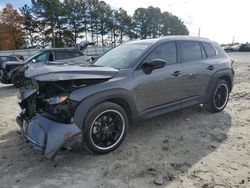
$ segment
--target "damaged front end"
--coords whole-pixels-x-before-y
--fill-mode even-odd
[[[52,158],[56,155],[58,150],[63,148],[67,148],[79,141],[81,137],[81,130],[74,124],[73,119],[73,114],[78,102],[70,100],[68,96],[72,86],[70,81],[66,82],[40,83],[33,80],[33,85],[37,85],[36,87],[25,89],[20,90],[19,97],[21,99],[20,106],[22,110],[19,116],[16,117],[17,122],[21,129],[21,135],[25,137],[26,140],[32,144],[33,148],[40,150],[46,158]]]
[[[113,77],[117,73],[116,69],[92,67],[57,67],[53,68],[44,66],[39,70],[38,68],[30,72],[25,72],[27,79],[26,86],[20,89],[19,92],[18,97],[21,101],[19,104],[22,110],[19,116],[16,117],[17,122],[21,129],[20,133],[34,148],[40,150],[46,158],[53,159],[60,150],[61,149],[70,147],[82,139],[82,130],[75,124],[73,119],[75,110],[80,102],[70,99],[70,93],[78,89],[103,82]]]

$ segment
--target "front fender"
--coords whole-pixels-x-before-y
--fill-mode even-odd
[[[74,114],[74,123],[82,130],[84,126],[84,122],[88,112],[92,107],[99,103],[106,101],[110,101],[113,99],[120,99],[126,102],[130,108],[132,114],[132,118],[137,114],[137,110],[135,101],[130,92],[124,89],[111,89],[113,90],[108,90],[100,92],[85,98],[81,102],[77,107]]]

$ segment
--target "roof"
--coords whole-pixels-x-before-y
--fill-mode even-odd
[[[186,35],[170,35],[172,36],[167,36],[151,39],[135,40],[127,43],[150,43],[155,44],[153,43],[160,42],[174,40],[193,40],[197,41],[212,42],[209,39],[201,37],[198,37]]]
[[[75,49],[71,48],[73,49],[64,49],[54,48],[50,48],[48,49],[42,49],[39,51],[43,51],[41,52],[46,51],[74,51],[75,52],[80,50]]]

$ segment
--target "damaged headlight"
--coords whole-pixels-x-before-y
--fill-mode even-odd
[[[51,104],[52,105],[61,103],[67,100],[68,98],[68,96],[66,95],[62,95],[58,96],[54,96],[46,100],[48,103],[49,104]]]

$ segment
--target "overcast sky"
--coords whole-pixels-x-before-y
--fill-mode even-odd
[[[187,26],[189,30],[191,35],[197,36],[200,27],[202,37],[206,37],[221,43],[227,43],[232,42],[234,36],[236,42],[250,42],[250,21],[249,23],[250,1],[248,0],[180,0],[103,0],[110,4],[113,8],[117,8],[121,7],[127,11],[131,16],[135,9],[139,7],[144,7],[153,6],[161,8],[162,11],[168,11],[174,14],[182,19]],[[16,8],[20,7],[26,3],[30,5],[30,0],[0,0],[0,7],[4,7],[6,3],[10,3]]]

